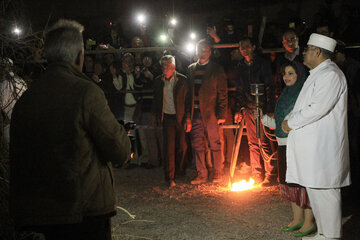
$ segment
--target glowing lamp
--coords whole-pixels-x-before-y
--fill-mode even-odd
[[[190,35],[190,39],[195,40],[196,38],[196,34],[193,32],[191,32]]]
[[[162,42],[166,42],[167,40],[167,36],[164,34],[162,34],[160,35],[160,39]]]
[[[141,24],[145,23],[146,18],[144,14],[138,14],[137,19],[137,21]]]
[[[172,26],[176,26],[177,22],[178,21],[174,18],[173,17],[170,21],[170,23]]]
[[[188,43],[187,43],[185,47],[187,52],[189,53],[193,53],[195,50],[195,44],[191,42],[190,42]]]
[[[12,31],[14,34],[19,35],[21,34],[21,29],[17,27],[15,27]]]

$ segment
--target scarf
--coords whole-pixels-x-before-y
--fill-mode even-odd
[[[302,77],[298,76],[297,80],[294,85],[290,86],[286,86],[283,90],[277,101],[275,108],[274,115],[276,124],[275,135],[279,138],[285,138],[289,135],[285,133],[284,133],[281,126],[284,119],[292,110],[294,106],[298,96],[306,79],[305,75]]]

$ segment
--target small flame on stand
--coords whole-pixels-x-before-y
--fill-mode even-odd
[[[255,181],[251,178],[248,180],[250,181],[242,180],[239,182],[233,183],[231,186],[231,191],[242,191],[254,188],[255,186]]]

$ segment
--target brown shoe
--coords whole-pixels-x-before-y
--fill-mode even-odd
[[[217,174],[215,175],[214,176],[212,180],[213,183],[221,183],[223,180],[223,175]]]
[[[207,178],[199,177],[200,176],[197,177],[191,181],[192,186],[193,185],[205,183],[207,182]]]
[[[278,184],[276,180],[272,178],[268,178],[268,176],[261,184],[262,187],[268,187],[273,186]]]
[[[255,182],[255,184],[261,184],[264,180],[264,178],[260,175],[256,174],[258,175],[254,175],[251,177]]]
[[[169,188],[172,188],[176,186],[176,184],[174,180],[170,180],[169,183]]]

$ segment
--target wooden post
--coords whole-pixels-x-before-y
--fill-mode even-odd
[[[233,149],[231,160],[230,171],[228,185],[229,189],[231,187],[233,178],[234,176],[236,165],[240,147],[242,137],[243,133],[244,123],[244,117],[236,129],[235,139],[235,146]]]

